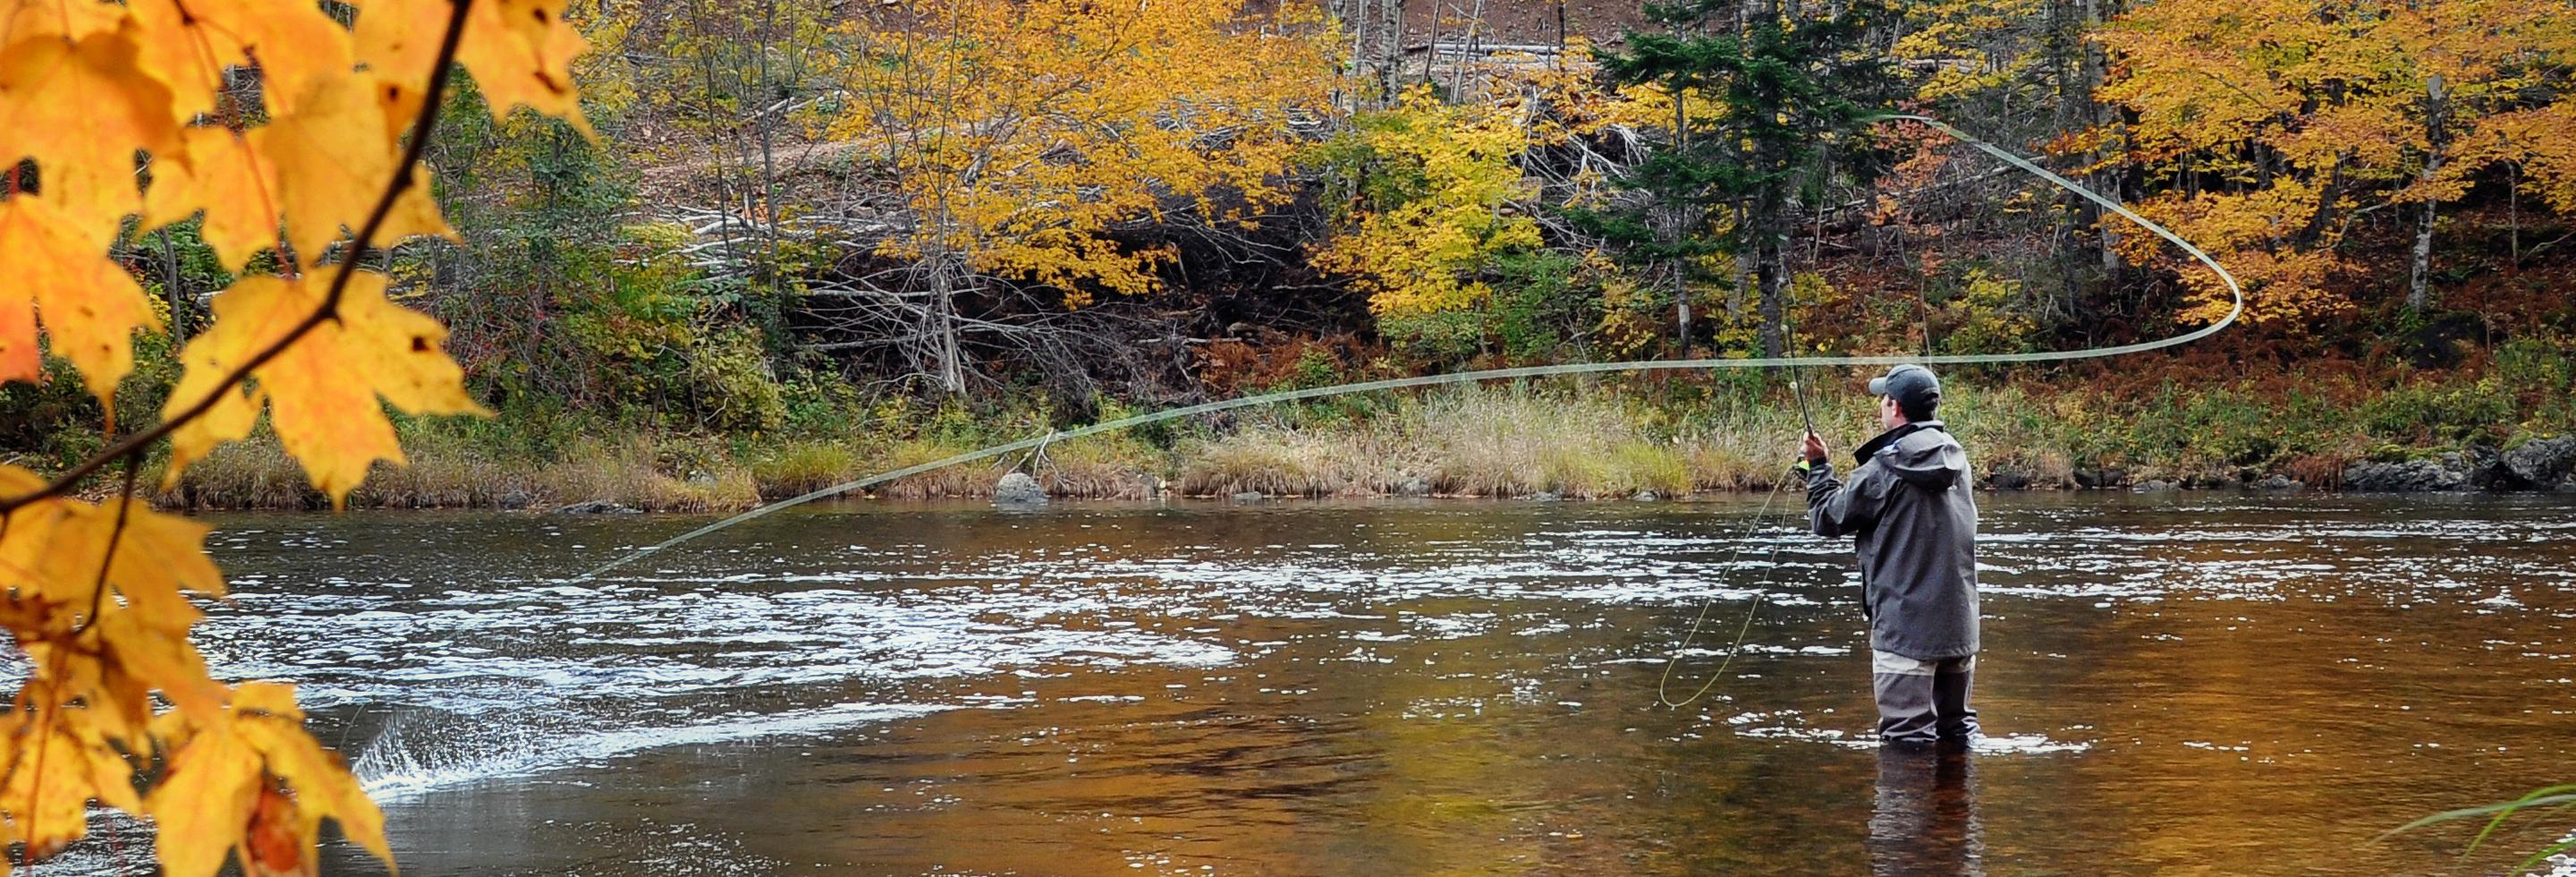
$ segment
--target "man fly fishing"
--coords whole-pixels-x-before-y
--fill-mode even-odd
[[[1863,611],[1869,623],[1874,688],[1882,740],[1891,743],[1968,742],[1979,732],[1975,711],[1968,705],[1979,635],[1974,542],[1977,519],[1966,452],[1936,417],[1941,394],[1936,376],[1922,365],[1899,365],[1867,385],[1880,400],[1882,433],[1858,448],[1848,482],[1835,476],[1823,439],[1810,428],[1802,442],[1800,471],[1806,472],[1810,526],[1819,536],[1854,536],[1863,584]]]

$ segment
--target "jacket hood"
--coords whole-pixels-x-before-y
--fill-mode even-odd
[[[1870,441],[1855,453],[1862,463],[1875,458],[1884,469],[1919,487],[1936,492],[1961,483],[1967,472],[1967,458],[1964,450],[1939,421],[1924,421],[1899,426]]]

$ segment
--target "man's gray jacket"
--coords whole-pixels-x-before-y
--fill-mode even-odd
[[[1862,446],[1854,455],[1858,465],[1847,483],[1835,477],[1830,464],[1813,465],[1808,476],[1809,521],[1814,532],[1822,536],[1855,536],[1873,649],[1925,661],[1971,656],[1979,649],[1979,617],[1974,549],[1977,515],[1965,451],[1936,420],[1898,426]]]

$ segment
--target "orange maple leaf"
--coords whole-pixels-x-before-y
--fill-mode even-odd
[[[206,415],[174,432],[170,480],[218,443],[247,436],[262,397],[270,403],[273,425],[285,449],[303,463],[314,485],[340,504],[377,459],[405,461],[381,402],[411,413],[486,414],[463,390],[461,369],[440,349],[447,332],[435,320],[386,300],[384,276],[362,271],[353,274],[333,320],[321,324],[253,373],[259,385],[248,392],[231,391]],[[223,376],[269,346],[322,305],[328,286],[315,279],[256,276],[244,278],[214,300],[215,325],[181,351],[186,372],[164,413],[176,413],[203,401]]]
[[[74,363],[88,387],[103,403],[111,403],[117,384],[132,367],[131,334],[138,328],[160,329],[160,322],[140,287],[122,267],[107,257],[105,243],[95,243],[55,204],[52,196],[21,195],[0,202],[0,264],[10,265],[17,276],[0,287],[0,380],[37,380],[41,375],[35,329],[39,318],[53,340],[52,351]],[[112,419],[114,405],[104,406]]]
[[[369,76],[350,76],[319,80],[296,102],[299,109],[251,132],[248,147],[274,164],[279,174],[279,197],[287,223],[286,236],[301,262],[316,263],[328,245],[342,236],[342,228],[361,226],[394,175],[396,149]]]
[[[260,790],[261,764],[254,750],[226,724],[214,724],[195,733],[171,754],[169,768],[144,805],[157,824],[156,857],[168,877],[210,877],[222,866],[228,852],[244,834]]]
[[[134,0],[129,4],[139,29],[145,67],[170,84],[176,93],[176,118],[182,121],[213,110],[224,67],[249,65],[255,57],[261,73],[261,93],[273,115],[292,111],[294,102],[316,78],[347,75],[354,63],[350,33],[316,4],[294,0]]]
[[[205,214],[200,237],[214,250],[223,269],[237,271],[259,252],[276,246],[283,221],[279,207],[277,172],[273,163],[250,147],[244,136],[223,128],[190,128],[182,134],[185,161],[155,162],[153,183],[146,193],[142,228],[149,229],[180,221],[203,210]]]
[[[581,113],[570,62],[587,48],[587,41],[563,18],[564,0],[482,0],[469,10],[466,32],[457,59],[471,72],[495,120],[521,105],[566,120],[588,136],[596,136]],[[452,5],[447,0],[362,0],[356,28],[357,57],[385,80],[398,118],[408,119],[417,112]]]
[[[292,686],[275,683],[245,683],[235,691],[234,706],[237,714],[250,709],[266,713],[266,717],[244,716],[235,722],[242,735],[265,758],[267,770],[284,781],[293,793],[299,819],[296,829],[307,845],[318,837],[318,822],[326,817],[337,821],[344,836],[391,864],[393,858],[383,832],[384,820],[381,812],[350,773],[342,756],[323,747],[302,727],[303,713],[294,704]]]
[[[0,165],[31,157],[37,163],[46,197],[53,201],[92,247],[101,251],[118,234],[121,218],[141,208],[133,157],[137,149],[158,153],[175,144],[177,133],[170,90],[139,68],[130,27],[110,33],[98,33],[74,42],[59,38],[24,39],[0,51]]]

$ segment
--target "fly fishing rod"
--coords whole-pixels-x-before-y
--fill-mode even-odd
[[[2093,202],[2183,249],[2218,276],[2231,292],[2232,306],[2221,321],[2183,334],[2132,344],[2071,350],[1997,354],[1806,356],[1629,361],[1507,368],[1388,379],[1278,392],[1199,404],[1110,420],[939,459],[823,488],[754,508],[628,553],[568,580],[577,584],[675,546],[784,509],[956,465],[984,460],[1046,445],[1158,422],[1250,407],[1370,392],[1559,375],[1657,371],[1691,371],[1751,368],[1916,364],[1979,364],[2055,362],[2123,356],[2190,344],[2224,330],[2240,318],[2246,301],[2239,282],[2209,254],[2168,229],[2107,198],[2015,154],[1923,115],[1887,114],[1876,119],[1918,122],[2039,178]],[[1800,387],[1802,419],[1807,414]]]

